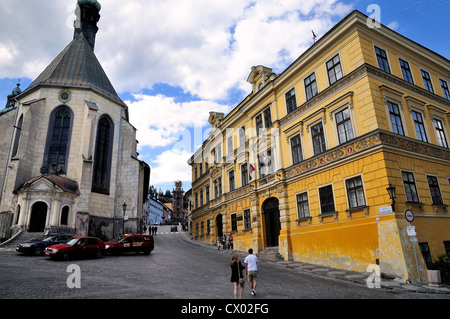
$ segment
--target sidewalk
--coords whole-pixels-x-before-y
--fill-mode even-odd
[[[314,265],[295,261],[276,261],[260,259],[260,262],[275,264],[279,266],[298,271],[300,273],[304,272],[313,273],[317,275],[325,276],[361,284],[367,286],[367,279],[372,273],[363,273],[336,269],[318,265]],[[439,294],[445,294],[450,296],[450,288],[447,284],[440,287],[433,287],[426,285],[415,285],[408,283],[403,283],[393,279],[385,278],[381,275],[380,285],[382,289],[390,289],[394,291],[403,291],[420,293]],[[179,232],[180,236],[185,242],[203,247],[207,249],[218,251],[217,246],[208,244],[203,242],[192,239],[189,232]],[[225,251],[221,250],[219,251],[231,256],[232,253],[236,253],[242,258],[246,256],[246,252],[234,250],[235,251]],[[371,282],[374,284],[373,279]]]

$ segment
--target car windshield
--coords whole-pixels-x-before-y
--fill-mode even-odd
[[[68,239],[65,243],[67,245],[73,246],[78,242],[79,238],[70,238],[72,239]]]
[[[127,237],[123,236],[117,235],[119,236],[117,236],[110,241],[115,242],[119,242],[123,240],[123,239]]]
[[[43,236],[38,238],[32,239],[35,241],[48,241],[52,238],[54,237],[49,235],[45,235]]]

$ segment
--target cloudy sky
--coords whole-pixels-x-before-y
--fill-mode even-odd
[[[311,29],[319,38],[355,8],[370,16],[369,5],[376,4],[381,8],[381,22],[405,36],[450,59],[449,23],[450,0],[375,1],[349,0],[100,0],[102,7],[95,52],[120,96],[129,105],[131,122],[138,130],[140,158],[152,166],[151,183],[162,190],[172,189],[174,180],[183,180],[185,191],[190,188],[191,173],[187,161],[203,140],[210,111],[230,112],[250,91],[251,87],[246,81],[252,66],[263,65],[272,68],[275,73],[280,73],[313,44]],[[5,105],[7,96],[20,78],[23,90],[32,82],[72,39],[74,14],[76,0],[0,0],[0,110]]]

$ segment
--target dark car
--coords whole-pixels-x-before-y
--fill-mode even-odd
[[[45,235],[39,238],[33,239],[27,242],[18,244],[16,247],[16,251],[22,253],[38,256],[43,254],[46,247],[61,243],[63,243],[74,236],[67,234],[55,234],[53,235]]]
[[[45,249],[45,254],[53,259],[60,259],[67,260],[73,258],[77,258],[93,256],[100,258],[104,255],[105,250],[105,246],[104,242],[99,239],[95,237],[87,237],[75,236],[64,243],[50,246]]]
[[[152,235],[128,234],[122,234],[124,235],[119,235],[110,241],[105,243],[106,247],[106,252],[110,254],[117,254],[122,253],[133,252],[137,253],[142,252],[147,255],[151,253],[154,248],[154,241]]]

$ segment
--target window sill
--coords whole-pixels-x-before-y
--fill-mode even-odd
[[[310,224],[311,226],[312,218],[311,216],[307,217],[303,217],[296,220],[295,220],[297,224],[297,226],[300,226],[300,223],[305,222],[307,222],[309,226]]]
[[[350,208],[345,211],[349,220],[353,219],[352,218],[352,213],[362,211],[364,211],[364,214],[367,216],[369,216],[369,206],[365,205],[367,206],[363,206],[352,208]]]
[[[333,217],[336,222],[338,219],[338,213],[336,210],[335,212],[325,213],[323,213],[317,216],[322,224],[323,222],[323,218],[328,217]]]

